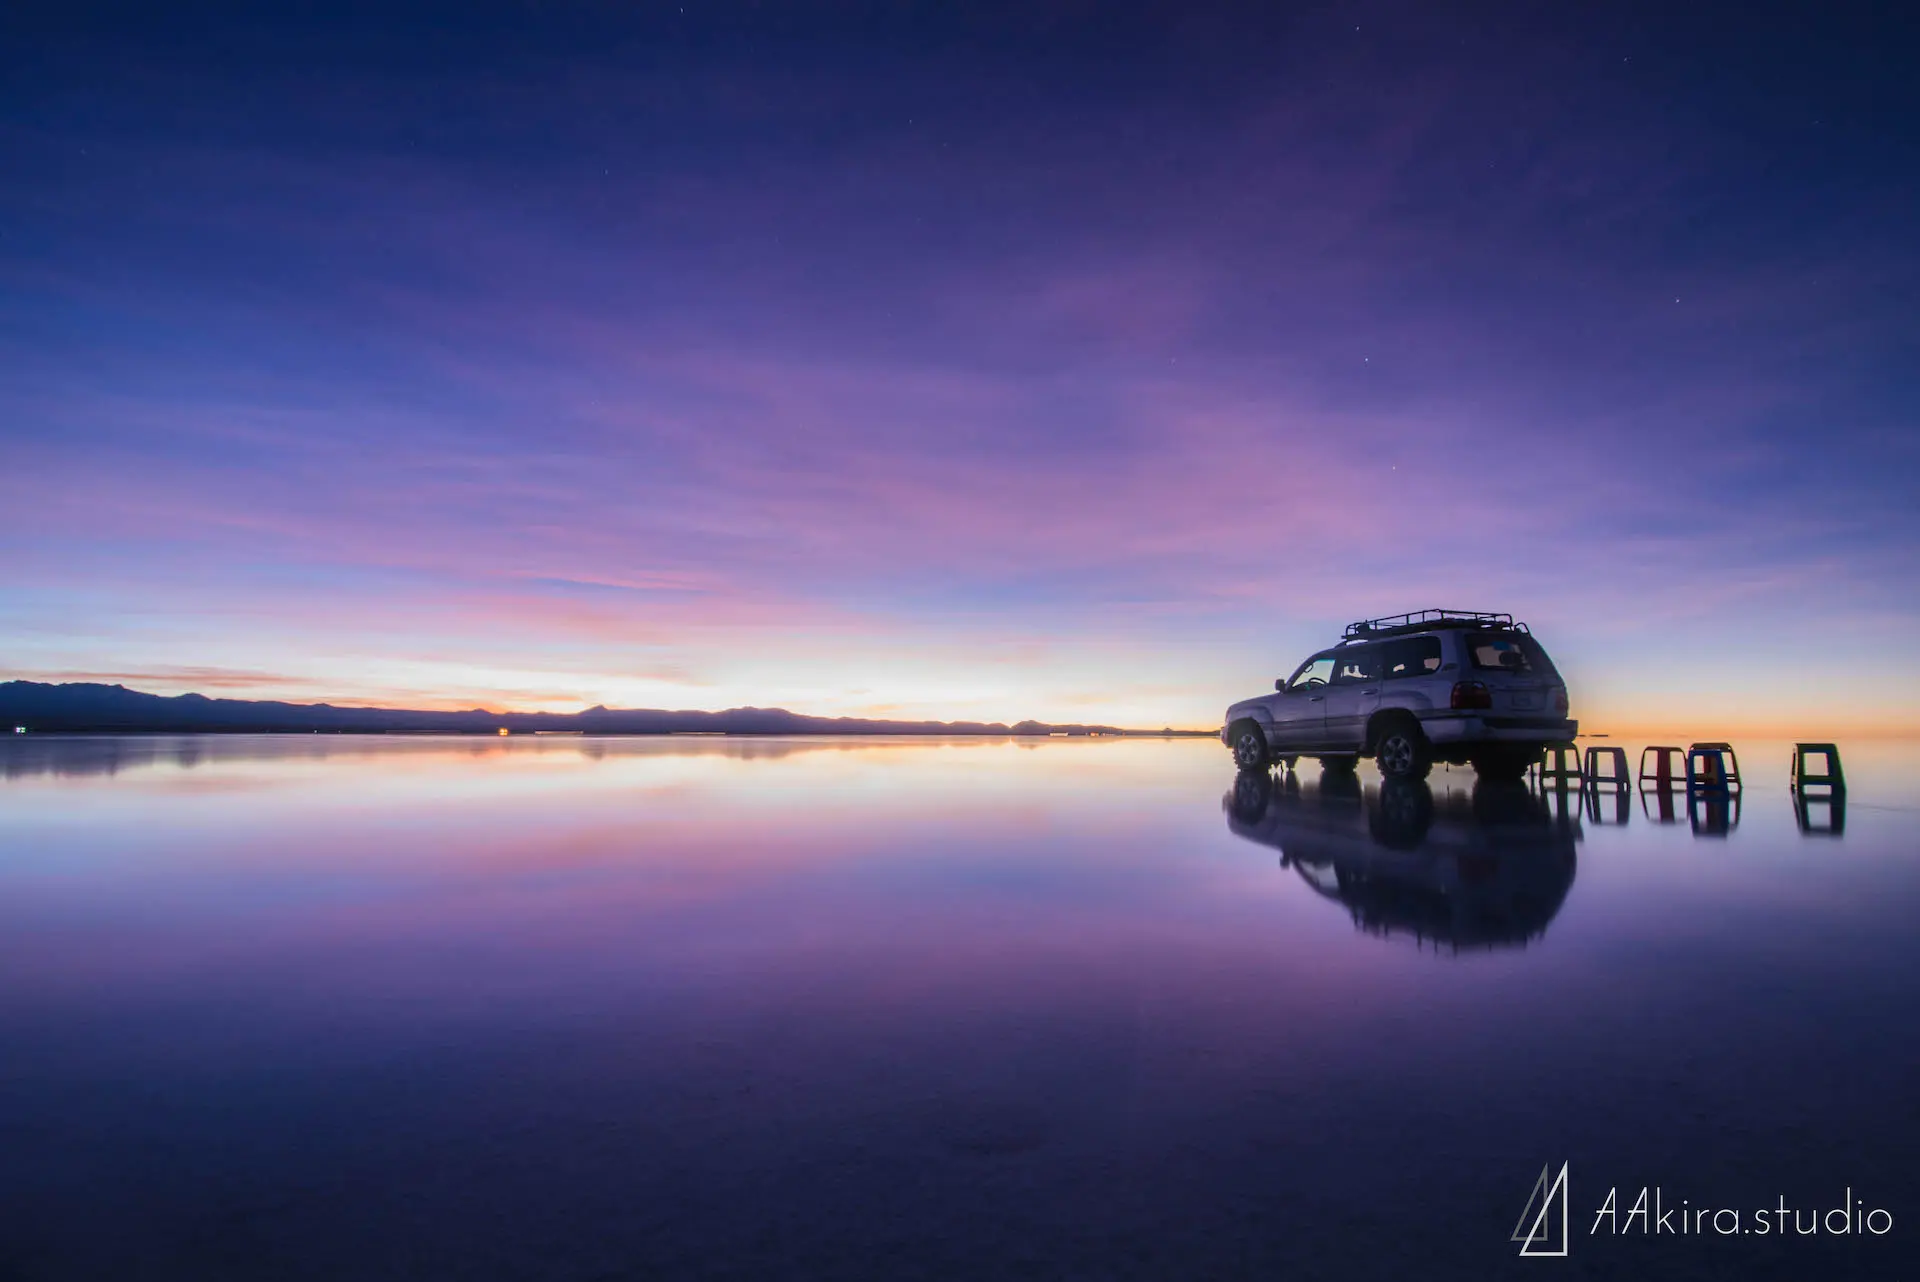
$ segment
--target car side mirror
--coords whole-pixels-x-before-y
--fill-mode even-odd
[[[1284,678],[1277,678],[1274,683],[1274,689],[1279,692],[1284,692],[1286,685]]]

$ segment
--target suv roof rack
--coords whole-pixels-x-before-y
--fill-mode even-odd
[[[1353,622],[1345,627],[1341,644],[1440,628],[1461,628],[1474,627],[1496,630],[1528,631],[1524,623],[1516,624],[1511,614],[1440,609],[1428,609],[1403,614]]]

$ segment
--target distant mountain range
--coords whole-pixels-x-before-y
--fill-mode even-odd
[[[580,713],[495,713],[479,709],[451,712],[372,708],[213,698],[194,693],[165,697],[104,683],[0,682],[0,734],[22,725],[31,733],[53,732],[298,733],[477,734],[559,732],[606,734],[962,735],[1134,735],[1194,732],[1126,730],[1105,725],[905,721],[807,716],[776,708],[741,707],[719,711],[593,708]]]

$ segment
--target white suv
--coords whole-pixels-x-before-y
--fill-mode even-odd
[[[1422,779],[1435,761],[1473,765],[1482,776],[1518,779],[1549,743],[1573,740],[1579,724],[1570,718],[1566,686],[1539,642],[1508,614],[1427,610],[1349,624],[1339,645],[1311,656],[1290,677],[1275,681],[1275,693],[1235,703],[1227,711],[1221,736],[1242,769],[1264,770],[1274,761],[1314,755],[1327,769],[1351,769],[1360,756],[1372,756],[1388,778]]]

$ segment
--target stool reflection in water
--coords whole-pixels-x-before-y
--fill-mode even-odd
[[[1741,801],[1741,782],[1737,759],[1730,745],[1723,742],[1701,742],[1689,746],[1686,758],[1686,783],[1690,825],[1695,836],[1724,837],[1738,824]]]
[[[1846,809],[1846,793],[1842,791],[1822,796],[1796,791],[1793,795],[1797,828],[1804,836],[1844,836]]]
[[[1697,837],[1726,837],[1739,822],[1742,795],[1739,790],[1700,788],[1687,792],[1689,820],[1693,835]]]
[[[1837,746],[1830,743],[1795,743],[1790,786],[1798,829],[1806,836],[1842,836],[1845,824],[1846,786]],[[1810,768],[1810,759],[1817,756],[1824,761],[1823,771],[1816,773]]]
[[[1676,824],[1679,818],[1676,799],[1680,794],[1678,788],[1650,786],[1640,788],[1643,812],[1648,819],[1660,824]]]
[[[1623,826],[1628,822],[1630,815],[1631,792],[1626,788],[1605,789],[1590,780],[1584,793],[1587,820],[1596,825]]]

